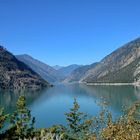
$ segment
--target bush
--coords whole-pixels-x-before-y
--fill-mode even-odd
[[[116,140],[139,140],[140,138],[140,109],[139,111],[140,107],[140,103],[139,102],[135,102],[131,107],[127,109],[123,116],[120,117],[117,121],[113,122],[110,116],[108,119],[108,122],[106,127],[101,130],[101,134],[104,139],[109,140],[115,139]]]
[[[9,114],[4,115],[4,109],[2,108],[0,108],[0,131],[2,129],[5,122],[9,115]]]

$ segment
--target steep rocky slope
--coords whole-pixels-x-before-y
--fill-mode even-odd
[[[140,71],[138,70],[140,67],[140,58],[137,59],[130,64],[126,66],[125,67],[118,70],[116,70],[112,72],[110,72],[104,76],[101,77],[95,80],[95,82],[101,83],[103,82],[108,83],[106,82],[117,83],[132,83],[137,82],[140,78]]]
[[[7,89],[22,89],[29,88],[38,89],[44,87],[49,86],[49,83],[44,80],[37,74],[26,65],[22,62],[16,59],[17,58],[1,46],[0,47],[0,88]]]
[[[134,82],[139,81],[140,69],[139,65],[140,59],[140,38],[138,38],[128,43],[115,51],[109,55],[104,58],[101,62],[97,64],[97,66],[87,71],[85,75],[84,74],[80,81],[87,82]]]
[[[18,55],[15,57],[19,60],[23,62],[27,65],[33,70],[37,73],[44,79],[51,83],[53,83],[61,80],[61,78],[62,80],[64,76],[59,72],[50,66],[36,59],[35,59],[32,57],[26,54],[22,55]]]

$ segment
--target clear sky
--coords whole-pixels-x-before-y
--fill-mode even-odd
[[[0,0],[0,44],[3,45],[10,51],[14,54],[28,54],[50,65],[54,65],[85,64],[89,64],[101,60],[105,56],[111,52],[125,43],[136,38],[140,36],[140,0]]]

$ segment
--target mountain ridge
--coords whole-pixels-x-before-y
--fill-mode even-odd
[[[54,65],[55,66],[51,66],[56,70],[58,70],[64,67],[64,66]]]
[[[16,58],[13,54],[8,51],[2,46],[0,46],[0,88],[5,89],[32,89],[38,89],[43,87],[50,86],[48,82],[44,80],[35,72],[31,69],[25,64],[22,62],[16,59]]]
[[[83,65],[74,64],[70,64],[72,65],[66,66],[64,67],[58,70],[58,71],[64,75],[64,79],[65,78],[71,74],[74,70],[82,66]]]
[[[108,75],[113,72],[120,70],[121,70],[132,63],[137,59],[138,59],[138,61],[137,63],[139,63],[140,53],[140,38],[138,38],[134,40],[127,43],[121,47],[114,51],[110,54],[103,58],[95,68],[88,70],[84,76],[82,77],[80,81],[83,82],[98,82],[98,80],[103,78],[103,77]],[[133,75],[133,80],[130,81],[133,82],[134,82],[135,77]],[[113,82],[108,79],[106,82]],[[123,82],[125,81],[121,80],[117,82]],[[100,82],[104,82],[102,81],[100,80]],[[135,64],[137,65],[139,64]],[[135,72],[134,70],[133,72]]]
[[[16,58],[19,60],[23,62],[27,65],[37,73],[44,79],[51,83],[53,83],[57,81],[61,81],[59,80],[63,79],[63,75],[62,75],[56,70],[52,67],[43,62],[42,62],[39,60],[38,60],[27,54],[22,54],[24,55],[16,55]]]
[[[96,62],[90,65],[86,65],[79,67],[73,71],[70,75],[65,78],[63,82],[65,83],[72,82],[78,82],[87,71],[92,67],[92,68],[96,66],[98,63],[99,62]]]

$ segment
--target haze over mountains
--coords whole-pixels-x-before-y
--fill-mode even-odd
[[[58,69],[58,72],[63,74],[65,78],[70,75],[73,71],[82,66],[82,65],[73,64],[65,67],[61,67],[63,68]]]
[[[32,57],[26,54],[22,54],[24,55],[17,55],[16,58],[21,61],[25,63],[27,65],[33,70],[37,73],[44,79],[51,83],[60,82],[66,78],[66,77],[70,75],[72,71],[73,71],[77,68],[81,66],[79,65],[77,65],[73,64],[75,65],[65,66],[67,67],[58,66],[58,65],[54,67],[52,67],[36,59],[35,59]]]
[[[62,66],[56,65],[52,67],[56,70],[58,70],[64,67]]]
[[[55,83],[54,82],[62,80],[64,76],[62,75],[64,74],[61,74],[56,70],[52,67],[36,59],[35,59],[32,57],[26,54],[22,55],[18,55],[15,57],[19,60],[23,62],[27,65],[37,73],[43,78],[49,82],[51,83]]]
[[[64,81],[65,83],[70,82],[76,82],[80,81],[80,80],[83,76],[84,74],[85,76],[86,72],[92,68],[93,68],[99,63],[92,63],[94,64],[82,66],[74,70],[70,75],[66,77]]]
[[[73,82],[96,83],[136,83],[140,84],[140,38],[138,38],[124,45],[113,52],[104,58],[99,62],[98,63],[96,62],[90,65],[78,65],[74,64],[66,67],[59,66],[57,65],[53,67],[50,66],[40,61],[35,59],[30,56],[25,54],[23,55],[17,55],[16,57],[10,53],[2,47],[0,47],[0,81],[0,87],[8,88],[9,87],[34,87],[39,88],[50,84],[44,81],[46,80],[50,83],[62,82],[67,83]]]
[[[90,83],[132,83],[136,82],[139,83],[140,81],[140,38],[138,38],[124,45],[110,54],[104,58],[98,63],[94,64],[96,65],[85,66],[75,70],[70,76],[65,79],[66,82],[71,82],[76,81]]]
[[[51,77],[56,77],[51,81],[47,76],[46,78],[49,82],[60,81],[58,82],[62,81],[66,83],[73,82],[77,82],[96,83],[130,83],[139,82],[140,80],[140,38],[138,38],[124,45],[113,52],[104,58],[98,63],[96,62],[90,65],[76,65],[76,64],[65,67],[58,66],[55,66],[55,69],[49,66],[45,67],[46,64],[44,64],[46,71],[44,69],[44,75],[41,74],[41,70],[37,71],[39,67],[39,63],[35,62],[29,63],[29,59],[26,55],[24,56],[17,57],[17,58],[25,63],[38,73],[43,77],[46,74]],[[23,57],[26,57],[26,61],[24,60],[25,58]],[[34,65],[34,66],[31,65],[35,64]]]

